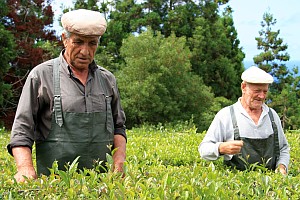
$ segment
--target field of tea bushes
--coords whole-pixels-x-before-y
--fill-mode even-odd
[[[0,157],[0,199],[92,199],[216,199],[284,199],[300,199],[300,137],[300,131],[287,132],[286,135],[291,147],[291,159],[288,176],[284,176],[278,173],[258,171],[231,171],[223,167],[221,159],[214,162],[203,161],[200,157],[197,148],[205,133],[196,133],[194,126],[180,125],[176,127],[154,127],[146,126],[128,131],[126,174],[124,178],[115,172],[97,173],[98,168],[76,172],[76,162],[71,163],[67,171],[58,171],[55,162],[51,170],[55,173],[47,177],[43,176],[34,181],[18,184],[13,179],[16,170],[13,158],[7,153],[6,146],[9,141],[9,132],[2,129],[0,131],[0,142],[1,146]],[[110,158],[107,164],[110,170],[111,162]]]

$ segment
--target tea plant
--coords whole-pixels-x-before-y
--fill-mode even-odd
[[[14,158],[7,153],[6,146],[9,141],[9,132],[1,129],[0,134],[1,149],[0,154],[0,199],[300,199],[299,173],[300,169],[300,148],[298,144],[300,131],[286,133],[291,149],[291,159],[288,176],[284,176],[279,173],[259,169],[255,171],[232,171],[222,165],[222,159],[212,162],[205,161],[200,158],[198,151],[198,147],[205,133],[196,133],[195,127],[182,125],[174,127],[158,127],[146,126],[129,130],[127,148],[126,175],[123,179],[119,173],[111,171],[112,159],[108,156],[108,173],[99,173],[101,164],[97,165],[92,169],[77,170],[77,160],[69,164],[66,171],[58,170],[57,163],[53,163],[50,176],[42,176],[35,180],[30,180],[26,183],[16,183],[13,177],[16,172]]]

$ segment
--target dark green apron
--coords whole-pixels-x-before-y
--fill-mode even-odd
[[[274,134],[270,135],[268,138],[262,139],[256,139],[240,137],[239,130],[234,112],[233,106],[230,106],[230,110],[232,118],[232,121],[234,129],[234,140],[243,140],[244,145],[243,146],[240,154],[233,156],[231,160],[223,160],[226,165],[239,170],[246,170],[248,165],[256,163],[267,168],[271,170],[275,170],[277,161],[279,156],[279,149],[278,130],[276,125],[274,119],[271,109],[269,109],[269,116],[271,120]]]
[[[59,75],[60,69],[59,59],[54,59],[53,73],[54,91],[54,112],[52,116],[52,125],[51,130],[47,138],[42,142],[36,144],[37,173],[47,175],[51,174],[48,168],[51,168],[54,161],[58,161],[59,170],[65,170],[65,166],[69,161],[70,165],[76,157],[80,156],[78,163],[78,169],[89,168],[93,168],[95,161],[104,161],[103,166],[106,161],[106,153],[110,154],[111,152],[109,146],[113,146],[113,121],[110,103],[111,101],[111,97],[107,96],[107,85],[100,74],[100,83],[99,83],[105,92],[106,106],[106,112],[82,113],[63,112],[61,107],[60,84],[60,79]],[[96,73],[101,73],[99,69]]]

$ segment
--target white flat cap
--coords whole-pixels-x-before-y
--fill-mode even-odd
[[[61,18],[61,22],[64,29],[69,32],[74,33],[81,35],[92,36],[102,36],[106,30],[107,24],[105,19],[101,13],[100,12],[83,9],[80,9],[71,11],[68,12],[63,14]]]
[[[241,78],[244,81],[250,83],[262,83],[269,84],[273,82],[274,80],[272,76],[263,70],[255,66],[251,66],[242,73]]]

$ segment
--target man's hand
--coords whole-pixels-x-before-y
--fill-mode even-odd
[[[122,173],[124,172],[124,168],[123,168],[125,160],[123,157],[121,157],[113,156],[114,164],[113,162],[113,167],[114,171],[120,172]]]
[[[229,141],[221,143],[219,146],[219,153],[222,154],[234,155],[237,154],[241,152],[241,149],[243,145],[243,141],[241,140],[232,140],[234,141]]]
[[[29,179],[36,179],[37,177],[35,170],[33,167],[29,168],[25,167],[23,168],[18,168],[18,172],[15,174],[14,178],[15,178],[17,182],[26,182],[27,179],[24,177],[27,177]]]
[[[287,173],[287,171],[285,165],[281,164],[280,163],[278,167],[275,171],[275,172],[279,172],[284,175],[288,174]]]
[[[14,177],[15,178],[17,182],[25,182],[26,180],[24,177],[24,176],[28,178],[29,179],[36,179],[37,177],[37,175],[33,166],[31,151],[31,149],[27,147],[15,147],[11,149],[16,162],[17,170],[18,171]]]

